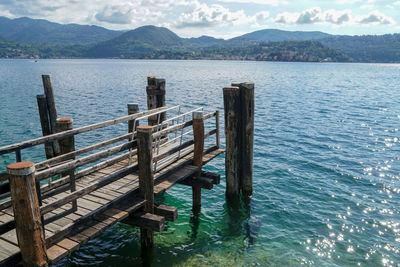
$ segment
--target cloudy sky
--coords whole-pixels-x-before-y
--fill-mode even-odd
[[[260,29],[271,28],[287,30],[317,30],[335,34],[346,34],[353,35],[395,33],[400,31],[400,0],[309,0],[301,1],[279,0],[138,0],[0,0],[0,15],[11,18],[24,17],[39,18],[61,23],[76,23],[102,26],[110,29],[123,30],[132,29],[149,24],[167,27],[183,37],[195,37],[206,35],[223,38],[228,38]]]

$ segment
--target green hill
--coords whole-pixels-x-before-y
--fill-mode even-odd
[[[73,24],[61,24],[50,22],[46,20],[25,18],[9,19],[4,17],[0,17],[0,37],[7,40],[34,43],[57,44],[86,44],[99,42],[111,39],[121,34],[123,32],[109,30],[101,27]]]
[[[315,40],[326,38],[332,36],[332,35],[325,33],[317,31],[288,31],[273,29],[264,29],[266,30],[261,30],[245,34],[231,39],[231,41],[246,40],[250,41],[251,40],[266,42],[289,41]]]
[[[393,63],[400,62],[400,34],[387,34],[379,36],[374,35],[356,36],[335,36],[320,40],[324,45],[341,51],[347,54],[356,62],[372,62]]]

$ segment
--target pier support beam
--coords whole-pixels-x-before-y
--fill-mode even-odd
[[[147,76],[147,83],[148,83],[146,88],[147,96],[147,104],[148,110],[151,110],[157,108],[166,106],[165,105],[165,83],[166,85],[165,79],[160,79],[153,76],[149,76],[148,78]],[[166,112],[164,112],[159,115],[150,116],[148,119],[148,124],[154,126],[152,125],[157,125],[158,121],[158,116],[160,116],[159,123],[163,122],[166,118]]]
[[[25,266],[48,266],[48,262],[45,237],[40,214],[39,203],[36,190],[35,179],[35,168],[33,162],[19,162],[7,166],[7,172],[9,176],[10,185],[10,189],[13,207],[15,224],[16,224],[16,231],[19,247],[21,252],[22,260]]]
[[[254,83],[245,82],[247,83],[234,84],[230,87],[223,88],[224,101],[225,121],[226,151],[226,194],[229,196],[238,196],[241,190],[243,195],[250,196],[253,191],[252,178],[253,156],[254,128]]]
[[[204,141],[204,127],[203,112],[193,112],[193,126],[194,144],[194,148],[193,165],[199,168],[196,173],[196,177],[199,177],[201,175],[203,159]],[[193,212],[198,213],[201,208],[201,186],[192,186],[193,208]]]
[[[139,192],[140,196],[146,200],[144,207],[144,212],[154,214],[154,184],[152,162],[152,126],[139,126],[137,129],[138,153],[138,163],[139,185]],[[152,230],[141,228],[140,233],[141,245],[142,249],[151,248],[153,247],[154,239],[154,233]]]

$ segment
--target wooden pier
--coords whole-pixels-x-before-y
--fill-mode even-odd
[[[199,108],[183,112],[180,106],[169,107],[165,106],[165,80],[149,77],[147,89],[149,110],[140,112],[137,104],[128,104],[128,116],[121,117],[73,129],[72,118],[57,118],[53,93],[49,76],[42,76],[46,95],[37,98],[43,133],[42,137],[6,146],[0,148],[0,154],[15,153],[16,162],[7,166],[6,172],[0,173],[0,266],[7,266],[22,263],[26,266],[46,266],[54,263],[66,256],[86,242],[117,222],[121,222],[140,227],[142,250],[153,247],[153,232],[164,230],[165,221],[174,221],[177,217],[177,208],[168,206],[154,204],[154,196],[161,194],[177,184],[181,184],[192,187],[193,199],[193,212],[199,212],[201,207],[201,189],[211,189],[220,182],[220,175],[203,171],[201,167],[225,151],[220,148],[219,117],[218,110],[206,114]],[[128,128],[125,134],[103,140],[82,148],[75,148],[75,140],[81,134],[126,123]],[[47,159],[37,163],[25,161],[23,150],[28,149],[35,146],[44,146]],[[247,185],[247,193],[253,188]]]

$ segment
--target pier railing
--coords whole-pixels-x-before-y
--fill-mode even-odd
[[[199,112],[202,108],[196,109],[183,113],[180,106],[173,107],[163,107],[118,118],[34,139],[11,145],[0,147],[0,155],[11,153],[16,153],[16,163],[22,160],[22,150],[32,147],[45,144],[49,142],[64,140],[80,134],[122,123],[129,122],[131,132],[96,143],[34,164],[35,171],[33,175],[36,186],[35,190],[38,198],[40,215],[43,226],[76,211],[77,207],[76,200],[121,178],[138,170],[140,163],[137,159],[138,147],[137,133],[135,129],[141,120],[158,117],[158,124],[151,126],[152,168],[153,173],[159,172],[174,162],[193,152],[195,148],[195,139],[194,129],[187,130],[193,123],[192,113]],[[91,182],[88,186],[76,189],[76,181],[82,177],[126,159],[126,166],[116,172]],[[7,209],[12,205],[10,190],[9,173],[3,172],[0,177],[0,211]],[[216,144],[209,150],[219,148],[219,114],[217,110],[202,116],[202,122],[215,117],[215,127],[206,133],[203,126],[202,140],[216,134]],[[15,222],[12,220],[0,226],[0,235],[15,228]],[[168,112],[176,111],[177,115],[160,122],[161,114]],[[65,209],[61,212],[54,213],[55,210],[67,204],[72,204],[70,209]],[[67,228],[53,235],[59,238],[67,233]],[[121,144],[95,152],[97,150],[122,141],[126,141]],[[86,153],[90,154],[77,158],[76,157]],[[44,204],[41,202],[47,199],[51,199]],[[63,197],[52,198],[58,195]]]

